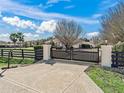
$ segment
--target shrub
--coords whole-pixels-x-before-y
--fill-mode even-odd
[[[95,46],[95,48],[101,48],[101,47],[100,43],[99,45]]]
[[[82,48],[87,49],[89,48],[92,48],[92,46],[88,44],[83,44],[78,47]]]
[[[124,52],[124,42],[120,42],[122,43],[119,43],[115,45],[114,44],[113,51]]]
[[[36,45],[35,47],[34,45],[34,49],[42,49],[44,47],[40,45]]]

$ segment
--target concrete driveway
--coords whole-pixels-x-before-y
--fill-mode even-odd
[[[47,64],[36,64],[24,67],[14,68],[16,69],[10,69],[8,70],[3,74],[4,76],[0,78],[0,93],[103,93],[103,91],[87,76],[84,71],[88,66],[80,65],[78,65],[66,64],[57,63],[52,66]]]

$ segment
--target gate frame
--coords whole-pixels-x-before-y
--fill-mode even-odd
[[[66,60],[87,61],[87,62],[96,62],[96,63],[99,63],[100,62],[100,53],[99,52],[100,52],[99,48],[97,48],[97,52],[91,52],[91,53],[97,53],[98,54],[97,56],[98,56],[98,58],[97,61],[92,61],[92,60],[80,60],[80,59],[73,59],[73,52],[74,52],[74,49],[77,49],[77,48],[74,48],[74,49],[70,49],[66,51],[69,51],[69,56],[70,56],[70,58],[57,58],[57,57],[53,57],[53,51],[57,51],[57,50],[53,50],[53,47],[51,47],[51,58],[55,58],[55,59],[66,59]],[[88,53],[88,51],[79,51],[79,52],[87,52]],[[78,48],[79,50],[80,48]],[[60,50],[61,51],[61,50]],[[58,52],[59,52],[59,51]]]

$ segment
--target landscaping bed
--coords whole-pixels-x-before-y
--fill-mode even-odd
[[[86,71],[86,72],[93,81],[105,92],[103,93],[124,93],[124,75],[114,72],[113,73],[110,69],[110,72],[107,68],[107,70],[101,67],[97,66],[93,66],[89,67]]]
[[[10,58],[9,63],[10,61],[10,66],[13,66],[21,64],[21,65],[28,64],[33,64],[34,62],[34,60],[33,59],[29,59],[15,58]],[[5,67],[7,67],[8,62],[8,58],[4,57],[0,57],[0,68]]]

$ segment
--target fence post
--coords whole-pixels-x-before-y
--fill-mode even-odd
[[[34,47],[35,56],[34,59],[36,63],[37,60],[37,53],[35,48]]]
[[[118,52],[116,52],[116,65],[118,68]]]
[[[101,65],[102,66],[111,67],[112,62],[111,58],[112,59],[111,55],[112,57],[112,45],[103,45],[101,46],[102,52]]]
[[[24,50],[22,48],[22,57],[24,60]]]
[[[8,70],[10,67],[10,63],[11,53],[12,55],[11,51],[12,53],[11,49],[8,53],[8,68],[7,66]]]
[[[11,56],[13,59],[13,50],[11,50]]]
[[[51,52],[50,54],[51,50],[51,45],[45,45],[47,44],[43,45],[43,60],[47,60],[51,59],[51,54],[50,56]]]
[[[50,49],[50,55],[52,59],[53,57],[52,51],[53,47],[52,46]]]
[[[73,48],[71,48],[70,51],[70,60],[73,60]]]
[[[3,49],[1,49],[1,57],[3,57]]]
[[[98,54],[98,64],[100,60],[99,57],[100,57],[99,48],[97,48]]]

